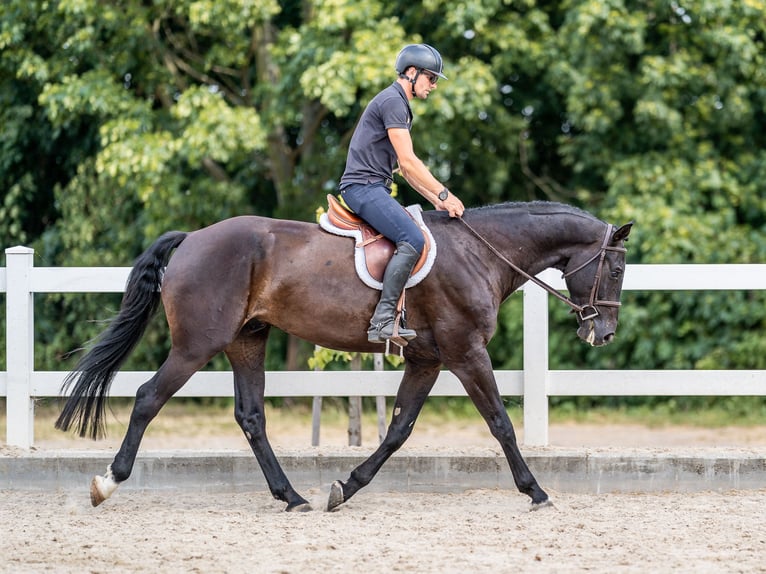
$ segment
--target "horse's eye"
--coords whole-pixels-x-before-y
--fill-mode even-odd
[[[618,267],[611,271],[611,277],[615,279],[619,278],[622,273],[622,268]]]

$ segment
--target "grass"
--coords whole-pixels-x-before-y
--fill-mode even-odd
[[[739,427],[749,427],[766,425],[766,397],[717,397],[713,399],[697,397],[680,397],[634,405],[604,406],[593,406],[586,408],[577,408],[571,403],[565,403],[551,408],[549,418],[551,423],[624,424],[638,424],[651,428],[678,426],[706,428]]]

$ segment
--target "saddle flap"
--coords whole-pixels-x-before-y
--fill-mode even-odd
[[[347,209],[333,194],[327,194],[328,207],[325,223],[335,228],[335,233],[356,237],[356,249],[362,253],[361,264],[365,267],[370,279],[373,283],[367,282],[358,267],[358,272],[365,283],[380,290],[385,269],[395,250],[395,244],[381,234],[360,217]],[[411,282],[418,283],[427,273],[433,264],[436,253],[431,234],[419,219],[407,208],[407,213],[415,220],[422,229],[425,241],[425,246],[412,272]],[[421,210],[417,208],[418,215]]]

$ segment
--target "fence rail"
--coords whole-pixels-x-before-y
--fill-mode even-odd
[[[766,395],[766,371],[632,370],[550,370],[548,360],[548,293],[528,282],[523,288],[523,370],[494,371],[502,396],[523,396],[525,445],[546,445],[548,441],[548,400],[550,396],[581,396]],[[90,268],[34,268],[32,249],[20,246],[6,249],[6,268],[0,268],[0,292],[6,292],[6,346],[7,372],[0,372],[0,397],[7,397],[7,445],[29,448],[34,444],[34,399],[58,395],[65,371],[34,371],[34,293],[118,293],[123,291],[130,268],[118,267]],[[696,290],[766,290],[766,265],[757,264],[747,265],[724,265],[631,265],[626,276],[623,290],[655,291]],[[296,372],[270,372],[266,372],[266,395],[283,397],[316,396],[395,396],[401,375],[398,371]],[[198,372],[176,395],[186,397],[233,396],[231,372]],[[118,372],[111,389],[111,396],[134,396],[138,386],[152,376],[153,372]],[[465,392],[455,376],[443,370],[431,394],[435,396],[464,396]],[[539,276],[558,290],[566,287],[556,271],[548,270]]]

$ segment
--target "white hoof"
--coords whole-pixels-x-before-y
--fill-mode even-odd
[[[546,499],[546,500],[540,503],[532,503],[530,507],[530,511],[538,511],[545,508],[556,508],[552,501],[550,499]]]
[[[331,486],[331,488],[327,506],[326,511],[331,511],[335,510],[338,506],[344,502],[343,485],[340,481],[336,480]]]
[[[105,476],[95,476],[92,481],[90,487],[90,495],[92,507],[95,507],[99,505],[111,496],[117,488],[119,484],[114,480],[111,469],[111,466],[108,466]]]

